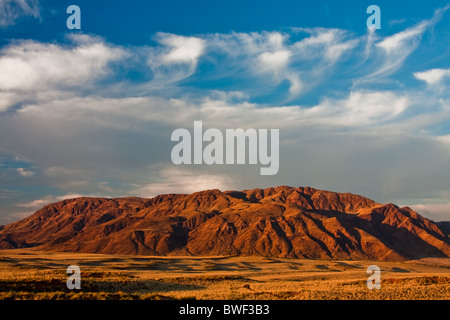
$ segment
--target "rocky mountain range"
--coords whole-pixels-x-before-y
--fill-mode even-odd
[[[397,261],[427,257],[450,257],[449,222],[435,223],[407,207],[399,207],[393,204],[380,204],[359,195],[318,190],[310,187],[293,187],[281,186],[275,188],[229,191],[209,190],[188,194],[165,194],[150,199],[130,197],[110,199],[85,197],[65,200],[47,205],[25,219],[0,227],[0,249],[7,249],[32,247],[41,250],[93,253],[151,255],[256,255],[272,257],[326,259],[360,259]]]

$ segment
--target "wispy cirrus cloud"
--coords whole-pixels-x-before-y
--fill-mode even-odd
[[[154,35],[158,46],[126,48],[107,43],[102,39],[81,34],[70,36],[71,43],[63,45],[39,43],[35,41],[24,41],[11,44],[0,51],[0,110],[5,110],[24,101],[45,98],[52,99],[59,98],[62,92],[66,95],[84,90],[105,90],[97,83],[108,77],[116,95],[152,95],[162,90],[179,96],[187,93],[177,84],[182,80],[189,85],[191,80],[196,91],[195,81],[227,83],[221,90],[230,91],[238,90],[254,99],[272,94],[279,104],[292,103],[315,88],[327,85],[337,69],[337,65],[353,57],[346,79],[349,83],[369,81],[375,77],[385,77],[393,73],[416,48],[423,32],[439,20],[446,9],[437,10],[433,18],[421,22],[415,26],[383,39],[377,38],[372,31],[367,37],[359,37],[345,30],[321,28],[292,28],[291,32],[261,32],[218,34],[201,34],[194,36],[186,36],[164,33]],[[111,62],[147,73],[147,79],[136,84],[130,79],[120,78],[112,73]],[[367,67],[364,74],[351,68],[365,61],[374,49],[384,51],[383,62],[374,67]],[[203,65],[213,72],[198,71]],[[204,89],[202,95],[208,95],[213,88]],[[145,55],[148,71],[141,63]],[[358,49],[362,49],[365,54],[361,55]],[[195,73],[195,80],[190,79]],[[282,88],[287,83],[287,90]]]
[[[155,39],[159,46],[149,51],[147,62],[151,68],[154,75],[154,81],[151,82],[158,87],[164,85],[173,83],[184,79],[192,75],[195,71],[199,60],[205,49],[205,40],[198,37],[188,36],[184,36],[160,32],[155,35]]]
[[[0,27],[7,27],[15,24],[18,19],[22,17],[28,16],[33,18],[40,19],[40,9],[38,0],[0,0]]]
[[[331,68],[342,59],[344,54],[352,50],[357,44],[359,40],[352,37],[347,31],[339,29],[313,28],[292,28],[290,33],[286,32],[262,32],[206,35],[209,51],[218,54],[225,53],[226,57],[220,56],[223,67],[219,67],[221,74],[225,76],[232,72],[250,80],[253,86],[250,90],[256,93],[259,85],[266,87],[271,86],[273,91],[276,91],[277,86],[285,80],[289,83],[287,95],[284,96],[283,101],[291,101],[318,85],[324,76],[333,74]]]
[[[395,73],[404,64],[406,60],[418,47],[425,32],[432,29],[443,17],[443,16],[450,7],[448,4],[447,6],[436,10],[430,19],[423,20],[412,26],[392,35],[379,40],[380,41],[373,41],[373,32],[368,31],[368,37],[366,51],[366,56],[370,56],[373,60],[372,66],[373,70],[366,75],[357,80],[357,83],[375,81],[388,77]]]

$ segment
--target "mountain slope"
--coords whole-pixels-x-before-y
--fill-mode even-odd
[[[151,199],[135,198],[84,198],[70,199],[48,205],[23,220],[4,226],[0,231],[0,248],[5,249],[27,247],[36,247],[43,250],[123,254],[162,255],[257,255],[281,257],[392,260],[401,260],[426,257],[450,257],[450,240],[448,228],[439,228],[438,224],[424,218],[409,208],[400,208],[392,204],[382,205],[358,195],[318,190],[307,187],[294,188],[282,186],[274,188],[222,192],[218,190],[208,190],[187,195],[181,194],[166,194]]]

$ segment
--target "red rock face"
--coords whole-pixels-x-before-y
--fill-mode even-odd
[[[218,190],[209,190],[186,195],[175,194],[161,195],[151,199],[135,198],[84,198],[70,199],[48,205],[25,219],[5,226],[0,231],[0,248],[5,249],[29,247],[36,247],[42,250],[118,254],[163,255],[254,255],[281,257],[324,259],[348,259],[401,260],[426,257],[450,257],[450,239],[446,222],[437,224],[421,216],[409,208],[400,208],[392,204],[381,205],[369,199],[354,194],[329,192],[306,187],[295,188],[282,186],[275,188],[222,192]]]

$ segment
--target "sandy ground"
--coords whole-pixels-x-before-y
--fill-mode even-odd
[[[0,250],[0,299],[264,299],[443,299],[450,300],[450,259],[425,259],[403,262],[356,261],[287,259],[256,257],[162,257],[43,252],[19,249],[19,250]],[[68,290],[66,284],[68,276],[65,271],[69,265],[78,265],[81,270],[81,290]],[[369,265],[378,265],[381,270],[381,289],[369,290],[366,285],[369,275],[366,271]]]

